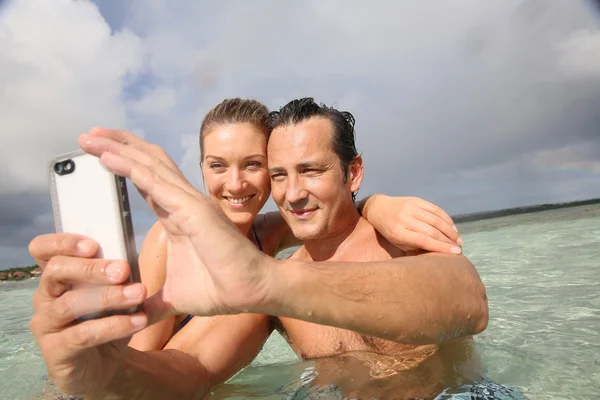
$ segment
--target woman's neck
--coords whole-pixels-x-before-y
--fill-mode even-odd
[[[252,240],[253,233],[252,232],[252,222],[248,223],[242,224],[236,224],[237,228],[247,237]]]

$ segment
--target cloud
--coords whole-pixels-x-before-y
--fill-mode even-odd
[[[52,230],[47,181],[47,164],[53,156],[71,151],[77,147],[76,139],[79,134],[97,125],[129,128],[123,94],[129,78],[138,72],[142,64],[142,42],[129,31],[112,32],[93,2],[58,0],[53,2],[37,1],[16,1],[8,4],[2,9],[0,33],[0,119],[2,126],[0,153],[0,190],[1,208],[0,217],[3,232],[1,245],[18,246],[21,250],[20,260],[24,262],[23,248],[34,235]]]
[[[89,1],[56,0],[50,4],[42,0],[16,0],[0,9],[0,120],[3,124],[0,166],[5,173],[0,176],[2,230],[17,233],[0,241],[3,258],[27,264],[25,245],[33,235],[52,230],[46,180],[46,162],[54,155],[72,150],[78,134],[98,125],[131,130],[165,147],[196,187],[202,188],[198,162],[198,131],[203,114],[225,97],[255,97],[274,109],[293,98],[308,96],[352,112],[357,120],[357,143],[365,158],[366,175],[360,196],[375,192],[426,197],[455,213],[600,195],[598,180],[600,105],[600,34],[597,11],[586,1],[536,0],[510,0],[486,3],[478,0],[378,2],[376,7],[361,1],[315,0],[298,3],[265,1],[187,2],[174,4],[165,0]],[[140,197],[133,196],[138,239],[154,220]]]

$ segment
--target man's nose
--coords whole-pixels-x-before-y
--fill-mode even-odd
[[[304,187],[301,182],[301,181],[295,178],[288,178],[288,183],[286,193],[286,201],[291,204],[297,203],[307,198],[308,192]]]

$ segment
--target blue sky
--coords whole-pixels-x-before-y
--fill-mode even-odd
[[[274,109],[294,98],[309,96],[351,112],[356,116],[357,144],[365,159],[366,176],[358,197],[377,192],[425,197],[454,214],[548,202],[559,202],[600,196],[600,20],[592,2],[573,0],[434,1],[363,1],[317,0],[294,3],[273,1],[230,1],[226,2],[145,0],[70,1],[17,0],[4,2],[0,11],[0,116],[3,125],[0,167],[9,174],[0,175],[0,268],[31,263],[25,247],[35,235],[53,230],[46,180],[46,163],[53,155],[73,150],[78,134],[97,125],[129,130],[165,147],[193,183],[201,188],[198,164],[198,131],[203,114],[225,97],[255,97]],[[133,197],[136,232],[141,239],[154,219],[138,196]]]

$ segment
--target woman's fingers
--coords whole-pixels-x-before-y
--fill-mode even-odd
[[[46,264],[55,256],[59,255],[77,257],[93,257],[97,250],[97,243],[86,237],[77,234],[67,233],[53,233],[36,236],[30,243],[28,249],[31,256],[42,269],[45,269]]]
[[[74,350],[84,350],[126,338],[143,329],[147,326],[148,319],[144,313],[140,312],[129,315],[118,315],[106,317],[100,319],[85,321],[61,331],[58,335],[57,342]]]
[[[414,217],[430,228],[428,229],[421,225],[419,232],[426,233],[427,229],[433,231],[434,235],[429,235],[437,239],[437,233],[439,233],[452,242],[460,245],[464,244],[459,241],[460,237],[457,231],[453,227],[454,225],[449,224],[444,218],[424,209],[419,209],[414,213]]]
[[[58,297],[64,293],[71,285],[84,284],[118,284],[124,282],[129,275],[130,270],[128,265],[125,261],[115,260],[75,258],[63,256],[56,256],[48,264],[40,280],[40,285],[39,289],[43,295],[50,297]]]
[[[458,232],[453,220],[442,208],[432,203],[420,198],[416,198],[417,200],[417,205],[421,208],[435,215],[443,220],[447,225],[451,227],[454,232]]]
[[[460,247],[453,243],[441,240],[436,239],[430,236],[425,233],[416,232],[412,231],[408,231],[406,234],[410,243],[417,248],[433,252],[451,253],[456,254],[461,254],[462,250]]]
[[[144,286],[140,283],[106,286],[87,286],[83,288],[70,290],[66,292],[54,301],[45,303],[46,307],[44,311],[47,315],[47,323],[45,329],[46,332],[54,332],[60,330],[80,318],[92,314],[114,310],[126,310],[137,305],[142,303],[145,298],[146,290]]]

